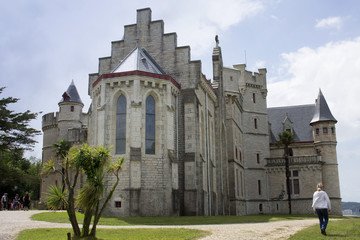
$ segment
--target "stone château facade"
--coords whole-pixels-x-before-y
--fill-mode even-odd
[[[87,113],[83,112],[83,105],[74,83],[70,85],[59,104],[59,112],[44,114],[42,123],[44,136],[43,147],[43,163],[55,156],[51,145],[62,138],[77,144],[86,142],[90,145],[111,147],[111,153],[114,159],[124,155],[125,161],[120,182],[105,215],[118,216],[236,215],[267,213],[288,213],[283,149],[275,144],[278,134],[286,130],[293,132],[297,141],[291,147],[290,165],[293,213],[311,213],[312,195],[318,182],[323,182],[332,202],[333,213],[341,215],[341,202],[336,151],[336,122],[320,90],[316,104],[275,108],[267,108],[266,69],[259,69],[257,74],[247,71],[245,64],[223,67],[221,49],[217,40],[212,54],[213,68],[212,81],[206,79],[201,70],[201,61],[192,61],[190,55],[190,46],[177,46],[177,33],[164,33],[164,22],[151,20],[151,9],[137,10],[137,23],[125,26],[123,40],[112,42],[111,56],[100,58],[98,72],[89,75],[88,93],[93,101]],[[43,197],[50,184],[61,184],[60,176],[50,175],[42,179],[41,193]]]

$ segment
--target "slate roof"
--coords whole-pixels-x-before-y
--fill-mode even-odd
[[[333,116],[322,93],[320,89],[319,91],[318,97],[316,100],[315,108],[315,112],[311,122],[312,123],[323,121],[332,121],[337,122],[337,121]]]
[[[63,93],[62,98],[59,103],[66,102],[71,102],[83,104],[83,102],[82,102],[76,87],[74,83],[74,81],[72,81],[68,88],[66,92]]]
[[[148,54],[146,50],[137,46],[118,64],[112,72],[112,73],[125,72],[138,70],[139,71],[148,72],[158,74],[166,74],[150,55]]]
[[[310,122],[313,118],[315,110],[315,104],[311,104],[309,105],[290,106],[284,107],[276,107],[267,109],[268,113],[268,120],[271,125],[270,135],[271,139],[271,143],[275,143],[278,139],[278,134],[283,132],[285,130],[283,124],[283,123],[287,117],[292,123],[292,128],[295,138],[295,142],[304,142],[313,141],[312,127],[310,126]]]

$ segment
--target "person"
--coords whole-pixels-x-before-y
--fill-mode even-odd
[[[13,201],[13,209],[15,209],[15,210],[19,209],[19,199],[20,201],[19,196],[17,193]]]
[[[26,192],[25,196],[23,198],[23,207],[25,211],[26,207],[28,211],[30,208],[30,196],[28,192]]]
[[[321,234],[326,235],[326,230],[329,219],[328,215],[331,211],[331,205],[330,200],[327,193],[323,190],[323,185],[324,184],[321,183],[317,184],[317,191],[314,192],[313,196],[313,200],[312,207],[315,215],[316,214],[317,214],[319,219],[320,225]]]
[[[5,193],[4,194],[1,199],[1,208],[2,210],[6,210],[7,209],[8,197],[7,195],[9,194]]]

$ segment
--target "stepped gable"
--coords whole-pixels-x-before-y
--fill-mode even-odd
[[[324,97],[320,88],[319,92],[317,100],[316,98],[315,111],[313,117],[310,123],[311,124],[318,122],[325,121],[330,121],[337,122],[337,121],[332,114]]]
[[[59,104],[65,102],[70,102],[83,104],[83,102],[82,102],[76,87],[73,80],[72,81],[68,88],[66,92],[63,93],[62,98],[59,103]]]

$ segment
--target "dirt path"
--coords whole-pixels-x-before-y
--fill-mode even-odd
[[[215,239],[225,239],[223,240],[240,239],[286,239],[299,230],[318,223],[318,220],[314,219],[304,220],[281,221],[262,223],[233,224],[215,225],[202,225],[180,226],[98,226],[98,228],[154,228],[158,227],[165,228],[187,228],[204,230],[212,232],[212,235],[202,239],[204,240]],[[22,230],[36,228],[71,228],[70,224],[51,223],[40,221],[34,221],[30,219],[31,215],[45,211],[0,211],[0,240],[10,240],[15,239],[18,233]]]

